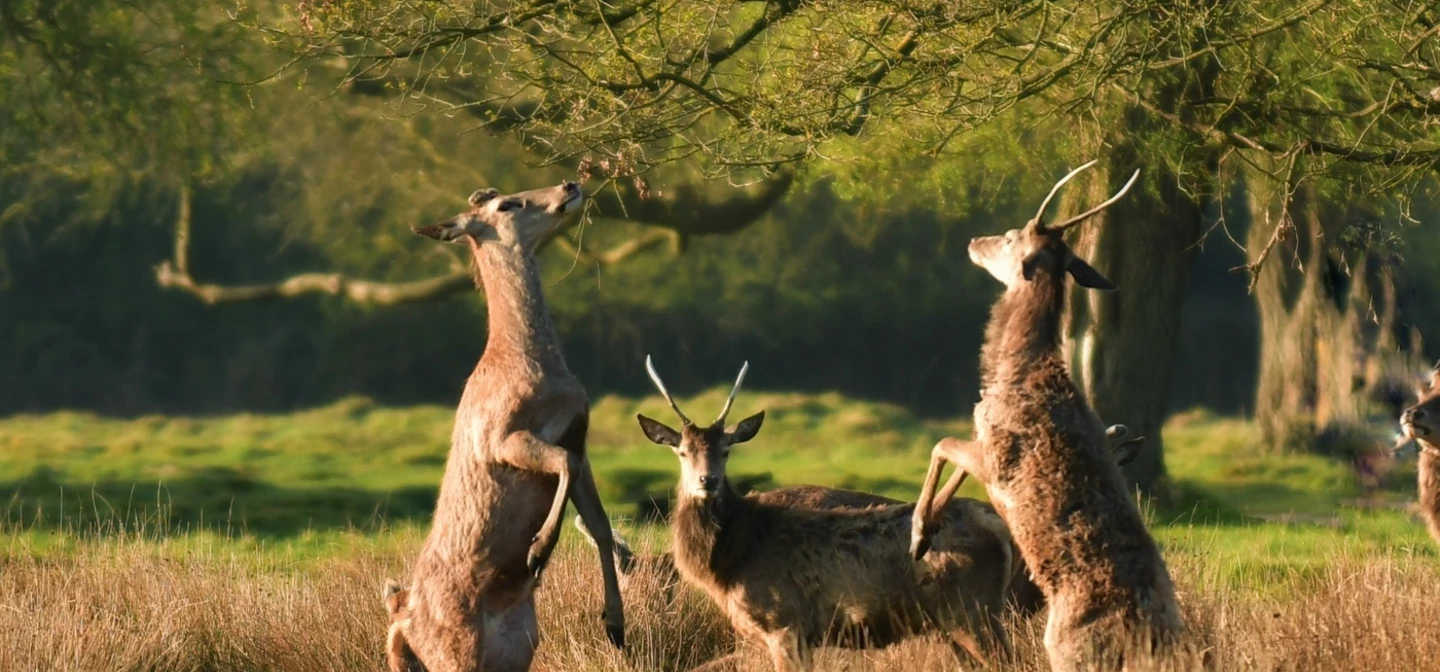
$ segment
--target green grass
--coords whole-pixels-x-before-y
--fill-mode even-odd
[[[0,649],[22,669],[188,670],[199,669],[378,669],[386,621],[377,595],[385,577],[403,578],[421,545],[448,448],[452,408],[383,408],[354,399],[295,414],[109,419],[74,412],[0,419],[0,494],[9,501],[0,524],[9,534],[0,554]],[[1156,498],[1142,502],[1171,571],[1197,648],[1215,652],[1217,669],[1421,669],[1440,654],[1440,629],[1415,606],[1429,598],[1440,560],[1420,523],[1394,506],[1414,499],[1414,466],[1397,470],[1367,508],[1347,464],[1320,456],[1260,454],[1255,428],[1241,420],[1190,413],[1175,416],[1164,430],[1169,478]],[[899,408],[828,395],[750,394],[731,415],[736,419],[764,407],[768,419],[758,439],[735,449],[730,472],[765,488],[798,483],[841,485],[909,499],[918,487],[933,441],[946,434],[969,435],[969,423],[922,421]],[[541,591],[538,610],[546,641],[536,665],[546,670],[679,670],[731,651],[735,637],[716,609],[694,590],[671,607],[643,580],[625,596],[632,650],[623,657],[605,644],[599,626],[598,562],[576,534],[566,533]],[[611,516],[634,515],[672,488],[677,465],[669,449],[644,442],[633,418],[637,411],[665,420],[672,416],[660,399],[604,398],[592,410],[590,451]],[[944,645],[923,637],[880,652],[822,651],[817,669],[953,669]],[[1042,618],[1012,624],[1022,670],[1045,670]],[[640,550],[664,548],[663,526],[625,527]],[[718,388],[681,402],[698,417],[719,408],[726,390]],[[972,482],[963,493],[983,496]]]
[[[13,541],[30,552],[70,548],[92,535],[139,529],[177,549],[227,546],[250,552],[314,557],[417,545],[427,522],[448,449],[453,409],[441,407],[381,408],[364,399],[348,399],[323,408],[290,414],[113,419],[72,412],[18,416],[0,420],[0,484]],[[1260,454],[1254,429],[1243,421],[1192,413],[1174,417],[1165,430],[1169,484],[1162,502],[1148,504],[1157,539],[1180,552],[1206,548],[1217,576],[1260,581],[1267,573],[1321,563],[1336,553],[1435,556],[1424,530],[1403,510],[1355,508],[1360,493],[1346,464],[1321,456]],[[791,484],[812,483],[871,491],[902,499],[913,497],[926,467],[929,448],[941,435],[969,435],[969,421],[922,421],[896,406],[851,400],[835,394],[809,395],[772,393],[746,395],[731,417],[766,409],[766,423],[758,439],[735,450],[730,474],[765,489]],[[593,405],[590,435],[591,458],[609,511],[615,517],[643,515],[650,500],[664,500],[673,486],[677,464],[670,450],[644,441],[633,418],[637,412],[668,420],[672,414],[660,398],[605,397]],[[728,389],[717,387],[681,403],[699,417],[719,408]],[[1413,467],[1391,479],[1396,488],[1380,497],[1394,504],[1413,499]],[[984,497],[978,485],[968,482],[961,494]]]

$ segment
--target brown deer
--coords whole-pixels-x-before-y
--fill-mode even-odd
[[[622,591],[630,592],[632,585],[657,586],[666,606],[673,603],[675,590],[681,581],[671,553],[636,553],[624,538],[612,530],[613,544],[617,567],[620,573]],[[904,502],[876,494],[812,485],[796,485],[750,495],[757,502],[778,507],[813,509],[840,509],[898,505]],[[1023,562],[1018,562],[1009,587],[1007,606],[1021,617],[1028,617],[1044,606],[1044,596],[1031,580]],[[1145,437],[1128,438],[1129,430],[1126,425],[1116,424],[1106,429],[1111,452],[1119,466],[1125,466],[1134,460],[1145,441]],[[947,502],[962,482],[956,477],[964,473],[958,471],[937,497]],[[593,546],[595,541],[581,518],[577,516],[573,520],[574,525]],[[980,507],[990,507],[986,503],[976,502]],[[634,596],[627,596],[627,601],[634,602]]]
[[[1401,430],[1405,438],[1414,442],[1418,449],[1418,483],[1420,511],[1430,535],[1436,542],[1440,544],[1440,437],[1436,434],[1440,426],[1440,362],[1437,362],[1426,388],[1418,392],[1419,400],[1413,405],[1405,409],[1400,418]]]
[[[425,672],[423,667],[405,640],[404,629],[408,626],[409,610],[406,604],[409,598],[409,591],[388,578],[382,596],[390,623],[387,632],[386,651],[388,668],[393,672]]]
[[[958,655],[968,654],[984,661],[993,654],[1009,658],[1010,646],[1000,615],[1014,567],[1011,541],[1003,522],[986,506],[972,500],[958,500],[945,507],[933,554],[920,563],[909,559],[906,548],[912,505],[816,510],[771,504],[737,494],[725,474],[731,447],[755,438],[764,419],[763,411],[727,428],[725,422],[749,365],[743,367],[717,420],[706,427],[697,426],[680,410],[647,357],[649,376],[682,422],[679,432],[642,414],[636,417],[649,441],[673,448],[680,462],[680,475],[671,522],[673,559],[684,580],[702,590],[723,611],[741,637],[766,644],[776,671],[807,668],[812,647],[834,645],[848,648],[883,647],[922,632],[947,632]]]
[[[585,452],[589,405],[584,388],[566,367],[544,303],[535,249],[583,201],[579,185],[568,181],[557,186],[503,196],[491,188],[471,194],[469,211],[414,232],[436,240],[469,245],[478,282],[488,301],[488,336],[483,354],[468,380],[456,416],[451,449],[439,493],[432,528],[417,559],[406,597],[391,613],[405,615],[391,626],[391,652],[405,648],[430,672],[527,670],[539,640],[533,591],[558,538],[567,497],[596,530],[605,590],[604,619],[609,640],[623,649],[623,613],[608,524]]]
[[[1115,462],[1106,452],[1106,430],[1070,377],[1059,348],[1066,273],[1083,287],[1112,291],[1116,286],[1071,252],[1061,233],[1116,202],[1138,178],[1139,171],[1109,200],[1060,224],[1046,225],[1044,211],[1061,186],[1093,161],[1061,178],[1025,227],[970,241],[969,257],[1007,287],[993,309],[981,353],[982,399],[975,409],[975,441],[945,438],[936,445],[913,519],[911,556],[923,558],[939,523],[932,513],[945,499],[932,496],[945,462],[956,465],[956,481],[972,474],[980,480],[1009,529],[1050,608],[1044,644],[1053,670],[1119,669],[1174,643],[1184,627],[1169,573]]]

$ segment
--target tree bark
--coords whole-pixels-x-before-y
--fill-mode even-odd
[[[1148,437],[1146,447],[1124,471],[1129,481],[1148,494],[1157,494],[1157,487],[1166,473],[1161,429],[1166,417],[1171,365],[1181,325],[1181,310],[1190,271],[1202,233],[1203,206],[1178,188],[1177,178],[1160,166],[1146,166],[1140,182],[1127,196],[1083,226],[1071,248],[1119,287],[1115,292],[1101,292],[1077,287],[1072,290],[1066,326],[1067,352],[1071,373],[1105,424],[1126,423],[1135,434]],[[1084,209],[1112,195],[1139,165],[1134,151],[1122,144],[1113,148],[1080,204],[1066,209]]]
[[[1254,289],[1261,319],[1261,347],[1255,409],[1265,448],[1273,452],[1343,452],[1356,444],[1348,438],[1363,436],[1372,398],[1388,393],[1380,388],[1393,384],[1393,368],[1408,366],[1395,331],[1395,294],[1388,255],[1359,248],[1346,250],[1338,241],[1352,210],[1320,198],[1312,184],[1278,190],[1270,177],[1257,172],[1246,179],[1252,220],[1246,242],[1251,265],[1259,264]]]

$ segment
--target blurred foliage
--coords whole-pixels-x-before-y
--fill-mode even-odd
[[[414,238],[406,228],[453,214],[477,186],[522,189],[576,175],[574,160],[551,166],[542,134],[441,103],[441,89],[417,90],[415,72],[356,72],[346,50],[293,62],[293,38],[335,39],[339,13],[370,11],[387,3],[245,3],[233,7],[172,0],[141,6],[116,0],[0,3],[0,389],[0,413],[69,406],[114,413],[289,409],[361,393],[390,402],[453,402],[483,345],[484,303],[473,296],[375,310],[317,296],[284,303],[206,307],[187,295],[156,289],[151,267],[171,256],[179,190],[194,192],[190,267],[202,282],[263,282],[314,269],[391,280],[424,278],[466,263],[458,250]],[[1071,104],[1058,85],[1047,89],[1048,113],[996,108],[934,155],[916,151],[916,134],[935,132],[902,114],[857,134],[824,135],[788,199],[741,235],[694,238],[681,256],[659,248],[607,267],[553,248],[542,253],[549,298],[570,362],[595,393],[649,389],[638,362],[653,352],[677,387],[694,389],[728,378],[743,358],[756,364],[754,384],[772,389],[825,390],[901,403],[926,414],[961,414],[974,399],[980,329],[998,286],[966,260],[965,241],[1026,219],[1058,171],[1096,143],[1101,107]],[[1239,211],[1213,230],[1193,275],[1174,382],[1174,407],[1202,403],[1227,412],[1245,407],[1253,388],[1254,314],[1241,277],[1227,271],[1245,259],[1220,234],[1244,240],[1245,215]],[[1435,212],[1423,197],[1412,210],[1380,207],[1378,240],[1396,230],[1406,243],[1408,322],[1435,341],[1440,324],[1418,309],[1437,302],[1429,228],[1401,224]],[[634,238],[643,228],[590,211],[570,233],[588,250]],[[716,164],[691,160],[656,168],[646,176],[656,192],[691,187]],[[496,51],[434,62],[433,85],[457,86],[491,81],[466,70]],[[815,3],[795,28],[863,27],[883,6],[846,18]],[[1183,158],[1188,134],[1151,137],[1155,154]],[[776,37],[779,46],[803,38],[843,52],[841,34]],[[366,28],[429,30],[440,24],[402,23],[399,14]],[[812,62],[795,51],[773,77],[783,79]],[[1308,34],[1283,33],[1293,54],[1322,29],[1306,22]],[[475,12],[474,3],[426,3],[424,11]],[[760,6],[735,8],[727,27],[754,20]],[[1095,26],[1078,13],[1062,29],[1076,36]],[[757,101],[775,107],[805,100],[813,91]],[[1128,40],[1158,34],[1127,17]],[[1338,3],[1326,21],[1353,16],[1355,3]],[[1366,30],[1336,44],[1389,39]],[[1012,29],[962,39],[1012,40]],[[732,186],[721,179],[698,188],[721,195]],[[1095,77],[1104,58],[1077,67]],[[904,113],[906,97],[884,103]],[[1330,80],[1306,73],[1311,88]]]

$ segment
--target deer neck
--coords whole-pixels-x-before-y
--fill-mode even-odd
[[[718,497],[703,499],[677,494],[678,505],[671,519],[673,550],[677,563],[689,568],[696,575],[711,577],[720,586],[728,585],[732,580],[749,545],[746,540],[750,533],[749,514],[752,504],[733,489],[727,478]]]
[[[994,307],[987,328],[981,355],[982,390],[1014,380],[1025,375],[1031,368],[1028,364],[1045,355],[1059,352],[1061,317],[1064,307],[1064,272],[1056,275],[1042,272],[1035,280],[1019,283],[1008,289]]]
[[[1431,535],[1436,541],[1440,541],[1440,448],[1429,446],[1422,442],[1418,460],[1418,479],[1419,501],[1422,516]]]
[[[544,301],[538,263],[533,254],[521,248],[502,244],[479,244],[472,241],[472,246],[477,282],[483,288],[488,308],[488,337],[482,360],[519,359],[549,367],[563,369],[565,365]]]

